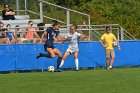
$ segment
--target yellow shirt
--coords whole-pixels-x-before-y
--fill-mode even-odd
[[[105,41],[105,45],[107,46],[106,49],[114,49],[113,46],[113,41],[117,39],[116,38],[112,33],[107,34],[106,32],[101,38],[101,40]]]

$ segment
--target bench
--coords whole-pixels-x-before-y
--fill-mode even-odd
[[[15,15],[16,20],[30,19],[28,18],[30,18],[29,15]],[[0,16],[0,20],[2,20],[2,16]]]
[[[19,24],[17,25],[24,24],[28,24],[28,21],[31,21],[28,19],[24,19],[20,20],[0,20],[5,24]],[[41,22],[41,20],[39,19],[34,19],[32,20],[34,24],[42,23]]]

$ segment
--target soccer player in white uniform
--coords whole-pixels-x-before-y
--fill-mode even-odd
[[[77,26],[76,25],[72,25],[70,28],[70,33],[66,35],[68,36],[63,40],[63,42],[67,41],[71,42],[70,43],[62,59],[61,63],[59,67],[61,68],[63,66],[64,62],[64,61],[70,54],[74,54],[75,59],[76,71],[80,70],[79,69],[78,53],[79,52],[78,43],[78,39],[83,36],[79,33],[75,31],[77,31]]]

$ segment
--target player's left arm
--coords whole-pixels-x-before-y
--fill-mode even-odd
[[[61,38],[61,41],[59,42],[63,43],[70,40],[72,37],[71,35],[67,34],[67,35],[65,38]]]
[[[87,38],[88,38],[90,37],[83,34],[78,33],[78,37],[82,39]]]
[[[61,41],[61,43],[63,43],[70,40],[71,37],[65,37],[67,38],[63,38]]]
[[[121,50],[120,44],[118,40],[117,40],[115,36],[114,35],[114,40],[117,44],[118,48],[118,50]]]
[[[54,37],[54,41],[59,42],[61,42],[63,40],[62,36],[61,36],[59,31],[58,31],[55,38]]]

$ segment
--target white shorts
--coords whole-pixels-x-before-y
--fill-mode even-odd
[[[73,47],[69,46],[66,51],[67,51],[71,53],[78,52],[79,50],[79,48],[77,47]]]

